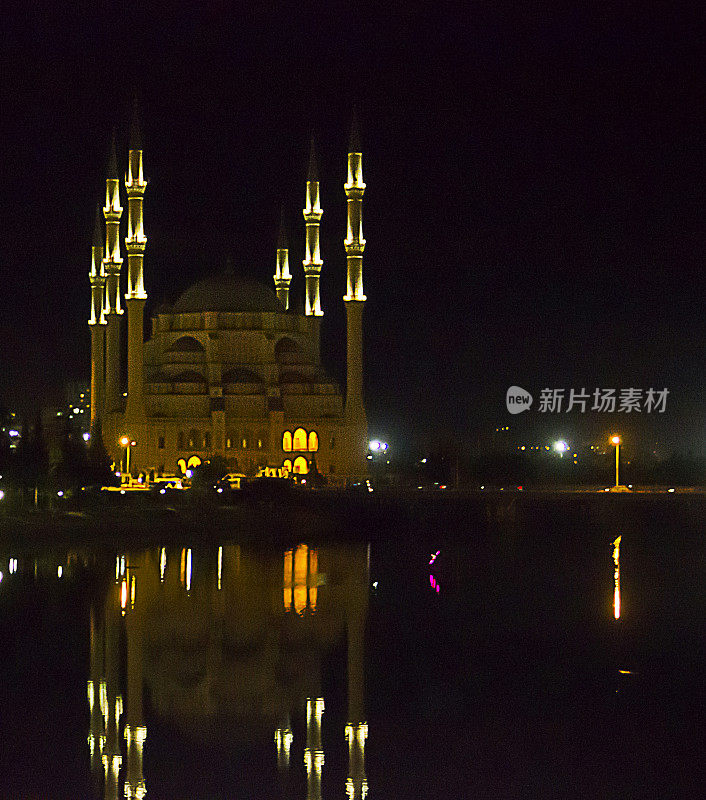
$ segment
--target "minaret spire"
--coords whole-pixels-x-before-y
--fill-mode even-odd
[[[347,258],[347,292],[344,297],[347,319],[347,377],[345,419],[349,437],[349,461],[346,472],[355,477],[365,475],[365,456],[367,445],[367,422],[363,399],[362,317],[366,297],[363,291],[363,254],[365,246],[362,222],[362,201],[366,186],[363,181],[362,152],[357,116],[354,111],[348,154],[348,178],[344,187],[347,199],[347,235],[344,242]]]
[[[284,206],[281,207],[280,223],[277,240],[276,273],[275,271],[274,279],[277,297],[287,310],[289,307],[289,289],[292,277],[289,268],[289,254],[285,220]]]
[[[322,210],[320,204],[318,169],[316,159],[314,138],[312,134],[306,186],[306,201],[303,213],[306,224],[306,241],[305,258],[303,262],[306,286],[305,309],[305,315],[319,317],[324,315],[321,309],[319,283],[321,270],[323,263],[320,257],[319,232]]]
[[[143,198],[147,183],[144,179],[142,141],[137,97],[134,99],[131,123],[127,173],[125,179],[125,183],[128,200],[128,228],[125,242],[128,255],[128,278],[126,299],[128,314],[128,396],[126,408],[126,422],[130,427],[144,418],[144,355],[143,351],[144,339],[144,308],[147,297],[144,287],[143,265],[146,242],[143,223]],[[135,436],[134,430],[130,435]]]
[[[95,432],[98,420],[103,413],[105,385],[105,329],[106,323],[103,306],[106,280],[103,261],[104,253],[100,207],[97,203],[92,245],[92,257],[89,275],[91,290],[91,309],[89,323],[91,334],[91,434]]]
[[[114,411],[118,409],[120,393],[120,317],[123,313],[120,300],[120,279],[122,262],[119,239],[119,227],[123,209],[120,203],[119,181],[117,163],[115,130],[113,128],[106,175],[106,197],[103,212],[106,223],[106,233],[105,252],[103,262],[106,279],[106,284],[104,313],[107,321],[106,342],[106,368],[105,405],[107,411]]]

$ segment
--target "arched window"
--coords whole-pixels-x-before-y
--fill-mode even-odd
[[[231,449],[232,447],[232,439],[229,435],[226,439],[226,449]]]
[[[289,459],[285,459],[282,466],[283,470],[285,470],[289,473],[293,472],[292,471],[292,461]]]
[[[308,450],[314,452],[318,450],[319,445],[318,436],[315,431],[310,431],[308,439]]]
[[[284,431],[282,439],[282,447],[283,451],[287,452],[291,452],[292,448],[292,433],[289,431]]]
[[[190,449],[194,449],[201,450],[201,441],[199,432],[193,429],[189,432],[188,447]]]
[[[200,466],[202,462],[200,457],[194,455],[188,458],[187,469],[193,469]]]
[[[187,467],[186,459],[180,458],[177,463],[177,469],[178,473],[182,475],[185,474]]]
[[[180,450],[184,450],[185,448],[185,438],[184,433],[185,432],[181,431],[178,433],[177,440],[177,449]]]
[[[309,470],[308,461],[302,456],[300,456],[295,459],[293,466],[293,472],[296,474],[307,474]]]
[[[307,436],[306,431],[302,428],[297,428],[294,433],[293,438],[293,450],[298,451],[307,451]]]

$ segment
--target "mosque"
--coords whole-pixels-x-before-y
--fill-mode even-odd
[[[364,190],[361,147],[355,119],[352,128],[347,163],[347,232],[344,242],[347,258],[347,287],[343,299],[347,317],[346,394],[325,372],[320,361],[320,282],[323,264],[318,243],[322,210],[317,166],[312,142],[305,192],[304,314],[298,313],[290,299],[291,273],[286,235],[282,226],[277,243],[273,290],[226,269],[192,285],[170,306],[160,305],[152,317],[150,337],[144,341],[144,314],[147,297],[144,264],[147,241],[142,205],[146,189],[139,119],[134,109],[124,187],[127,198],[127,228],[124,240],[127,258],[125,302],[119,226],[124,212],[114,136],[107,169],[105,205],[96,217],[90,273],[91,297],[91,428],[100,428],[108,454],[130,473],[181,474],[212,456],[223,456],[232,471],[255,474],[262,470],[306,474],[314,468],[334,483],[363,477],[366,471],[367,425],[363,394],[362,325],[364,307],[362,205]],[[121,384],[121,358],[126,349],[127,392]],[[124,312],[127,316],[127,348],[122,341]]]

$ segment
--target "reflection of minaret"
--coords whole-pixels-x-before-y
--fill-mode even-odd
[[[106,741],[102,759],[105,771],[105,779],[104,794],[105,800],[118,800],[118,775],[121,763],[119,735],[120,717],[122,713],[122,697],[117,693],[119,677],[119,638],[117,600],[118,587],[111,584],[106,602],[105,627],[106,651],[105,655],[106,681]]]
[[[366,554],[366,563],[360,565],[360,569],[353,569],[349,572],[354,582],[349,586],[349,602],[347,618],[348,648],[348,723],[345,730],[349,749],[349,774],[346,784],[347,795],[352,800],[362,800],[366,797],[368,789],[365,767],[365,743],[368,731],[364,710],[364,651],[365,629],[368,601],[368,566],[369,554]]]
[[[106,686],[103,677],[103,658],[104,654],[103,627],[96,618],[95,608],[90,609],[90,670],[87,688],[90,718],[88,741],[91,763],[91,771],[95,773],[99,772],[105,741],[105,722],[103,714],[107,712]]]
[[[143,771],[143,747],[146,736],[146,728],[143,724],[142,693],[142,615],[139,605],[130,609],[126,617],[127,661],[127,693],[125,734],[127,753],[127,766],[125,778],[125,798],[143,798],[146,793]],[[132,577],[136,591],[136,575],[132,571]]]
[[[324,756],[321,734],[321,722],[324,709],[324,698],[307,698],[307,724],[306,745],[304,753],[304,762],[307,773],[307,800],[321,800],[321,778]]]

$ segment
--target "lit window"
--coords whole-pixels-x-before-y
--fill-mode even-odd
[[[294,461],[293,468],[293,472],[296,474],[307,474],[309,470],[308,461],[302,456],[298,456]]]
[[[243,438],[242,441],[242,448],[247,450],[248,444],[247,438]]]
[[[185,459],[182,458],[178,460],[177,464],[178,470],[181,475],[185,474],[187,468],[187,464]]]
[[[293,437],[293,450],[298,451],[307,451],[307,436],[306,432],[303,428],[299,428],[295,430]]]
[[[285,459],[283,463],[283,470],[287,470],[285,471],[290,472],[292,471],[292,461],[289,459]]]
[[[194,456],[189,457],[187,465],[187,469],[192,469],[200,466],[202,462],[200,457],[194,455]]]
[[[192,429],[189,434],[188,445],[189,449],[201,449],[200,435],[198,431]]]
[[[257,441],[257,447],[258,449],[262,449],[263,447],[263,440],[262,438],[258,438]]]
[[[308,449],[313,452],[317,451],[319,446],[318,436],[315,431],[310,431],[308,439]]]
[[[282,447],[283,451],[288,452],[292,451],[292,435],[290,431],[285,431],[283,434],[282,443]]]
[[[227,449],[231,449],[232,447],[232,440],[229,436],[226,440],[226,447]]]

